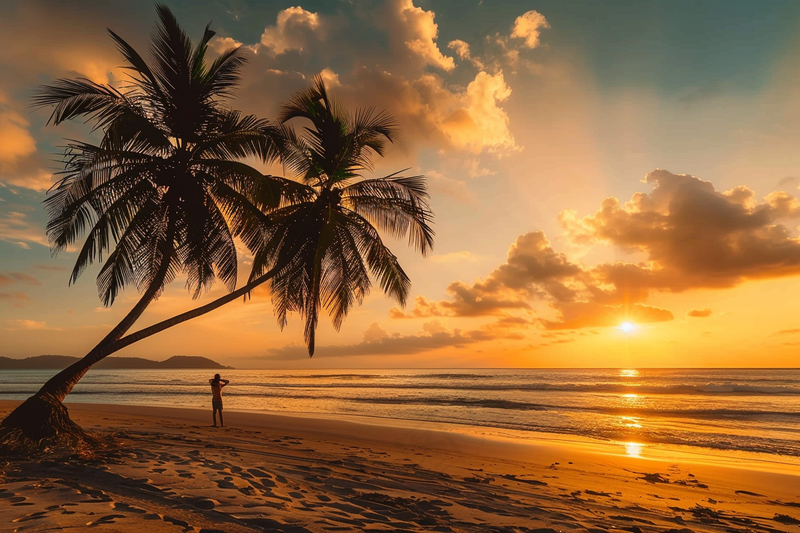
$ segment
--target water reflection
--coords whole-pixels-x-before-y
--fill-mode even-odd
[[[642,426],[639,422],[640,418],[636,417],[628,416],[622,416],[621,418],[625,427],[632,428],[642,428]]]
[[[632,378],[638,377],[639,375],[639,371],[635,369],[621,369],[619,372],[619,377]]]
[[[633,442],[625,442],[624,445],[626,454],[631,457],[640,457],[642,452],[645,445],[641,443]]]

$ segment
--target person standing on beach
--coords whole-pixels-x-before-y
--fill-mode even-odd
[[[215,374],[214,378],[209,380],[212,392],[212,408],[213,426],[217,427],[216,419],[217,411],[219,411],[220,426],[224,427],[222,410],[223,412],[223,405],[221,392],[223,387],[229,383],[229,380],[221,379],[220,374]]]

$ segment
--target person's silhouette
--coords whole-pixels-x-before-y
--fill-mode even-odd
[[[212,392],[212,408],[213,426],[217,427],[216,419],[217,411],[219,411],[220,426],[224,427],[223,416],[223,405],[221,392],[223,387],[229,383],[229,380],[223,379],[220,378],[220,374],[215,374],[214,378],[209,380]]]

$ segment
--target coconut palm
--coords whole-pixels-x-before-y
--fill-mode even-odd
[[[61,401],[91,366],[110,353],[110,346],[121,338],[175,277],[185,274],[187,287],[195,299],[219,278],[230,292],[235,288],[238,272],[234,236],[253,246],[260,245],[264,212],[278,205],[286,180],[268,177],[238,160],[251,156],[268,162],[278,154],[269,122],[228,109],[221,103],[238,83],[244,58],[237,49],[228,50],[208,65],[204,57],[214,32],[207,27],[199,43],[194,47],[167,6],[157,5],[159,23],[151,42],[152,61],[148,64],[135,49],[113,31],[108,30],[127,63],[130,81],[119,88],[82,79],[65,79],[43,87],[34,98],[34,107],[53,107],[50,124],[83,117],[102,133],[98,143],[73,141],[66,147],[64,170],[44,201],[50,217],[47,229],[53,252],[58,253],[87,233],[70,278],[72,284],[91,263],[102,262],[96,282],[102,303],[109,307],[126,286],[135,285],[142,294],[137,304],[87,356],[49,380],[41,390],[2,423],[3,427],[25,428],[28,436],[37,439],[73,429]]]
[[[360,303],[371,288],[370,274],[377,278],[383,291],[404,306],[411,282],[394,255],[383,243],[379,230],[395,237],[408,237],[411,244],[425,256],[433,244],[432,215],[427,202],[427,188],[423,176],[402,177],[397,173],[381,178],[366,179],[363,174],[373,170],[372,156],[383,156],[386,141],[393,141],[397,133],[396,121],[387,113],[362,108],[350,113],[329,96],[322,78],[317,75],[309,88],[297,94],[282,108],[279,119],[284,124],[298,120],[310,121],[300,136],[291,128],[283,128],[282,158],[285,168],[298,175],[306,190],[305,199],[281,207],[271,213],[266,243],[255,256],[251,279],[256,278],[278,262],[289,264],[269,281],[279,324],[285,326],[288,312],[298,312],[305,320],[304,335],[309,354],[313,356],[315,348],[315,333],[321,308],[329,313],[337,331],[354,303]],[[290,237],[292,246],[285,245]]]
[[[354,303],[359,303],[371,288],[370,273],[377,278],[383,290],[404,306],[410,285],[409,279],[390,250],[383,244],[379,229],[394,237],[408,237],[409,243],[424,255],[432,248],[434,233],[430,226],[433,216],[427,202],[428,195],[424,176],[403,177],[396,173],[380,178],[366,179],[362,174],[372,170],[372,155],[384,155],[385,141],[392,141],[397,135],[395,121],[390,115],[363,108],[350,115],[329,97],[322,78],[316,76],[311,87],[295,96],[283,109],[279,143],[282,148],[281,158],[286,168],[299,175],[300,183],[284,183],[280,206],[272,210],[262,219],[261,231],[251,248],[257,249],[249,281],[245,286],[210,303],[125,336],[106,348],[113,352],[186,321],[208,313],[233,300],[248,295],[256,286],[270,282],[279,322],[283,327],[290,311],[296,311],[305,318],[305,339],[311,356],[314,352],[316,328],[320,309],[324,308],[332,314],[334,326],[338,328]],[[304,127],[305,136],[284,125],[296,117],[310,119],[311,127]]]

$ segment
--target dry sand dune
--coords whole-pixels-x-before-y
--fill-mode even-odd
[[[210,411],[72,404],[69,412],[83,427],[103,435],[113,435],[116,443],[90,458],[74,456],[39,462],[0,462],[0,531],[205,532],[446,531],[538,531],[723,532],[800,531],[800,467],[779,463],[750,464],[732,456],[727,464],[703,464],[702,456],[652,459],[623,456],[612,446],[549,441],[533,444],[508,442],[406,424],[402,427],[300,417],[226,412],[227,428],[210,428]],[[15,403],[0,402],[0,416],[4,416]]]

